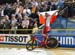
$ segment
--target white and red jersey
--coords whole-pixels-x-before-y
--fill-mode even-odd
[[[43,34],[46,34],[49,30],[50,32],[51,27],[50,26],[50,22],[51,16],[49,16],[45,18],[45,23],[43,31]]]
[[[44,24],[44,25],[43,33],[41,34],[46,34],[47,32],[51,30],[50,24],[53,24],[57,17],[58,12],[57,11],[59,10],[55,10],[55,11],[43,12],[42,12],[39,14],[40,24]],[[45,13],[49,14],[47,15],[49,16],[45,17]]]

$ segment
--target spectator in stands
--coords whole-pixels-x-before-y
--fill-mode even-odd
[[[21,26],[22,24],[22,29],[24,29],[22,33],[27,34],[28,33],[29,23],[30,25],[29,18],[30,17],[25,16],[23,20]]]
[[[51,7],[50,5],[51,10],[56,10],[57,7],[55,3],[56,3],[56,0],[51,0]]]
[[[30,23],[29,22],[29,17],[25,16],[23,21],[22,22],[22,28],[28,29]]]
[[[21,26],[23,19],[21,14],[18,14],[17,17],[17,21],[18,29],[22,29],[22,24]]]
[[[58,8],[59,7],[64,8],[64,0],[57,0],[55,4],[57,7]]]
[[[36,6],[34,4],[31,10],[31,14],[30,17],[35,18],[37,18],[37,12],[38,10]]]
[[[16,19],[14,14],[12,14],[11,23],[11,27],[12,33],[15,33],[16,35],[17,23],[17,19]]]
[[[31,0],[32,8],[35,4],[36,8],[38,6],[38,2],[35,0]]]
[[[4,28],[8,29],[12,28],[10,26],[11,21],[10,23],[9,16],[7,15],[4,16],[5,22],[6,27]]]
[[[2,18],[4,19],[1,19],[0,24],[1,28],[4,29],[9,29],[10,28],[10,24],[9,15],[8,17],[7,15]]]
[[[35,22],[34,25],[32,32],[32,34],[37,33],[39,29],[38,28],[37,22]]]
[[[4,15],[4,9],[5,8],[1,7],[0,14],[1,17],[5,16]]]
[[[19,13],[20,9],[18,5],[17,5],[15,14],[17,15]]]
[[[16,0],[16,3],[19,5],[23,3],[19,0]]]
[[[30,16],[31,14],[31,10],[27,7],[23,9],[23,15],[26,16]]]
[[[16,18],[17,18],[17,27],[18,29],[22,29],[22,24],[23,18],[21,14],[18,14]],[[22,32],[22,31],[17,30],[17,32],[18,34]]]

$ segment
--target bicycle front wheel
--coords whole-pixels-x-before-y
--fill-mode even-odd
[[[27,42],[26,49],[30,51],[31,51],[35,49],[37,44],[36,45],[36,41],[30,40]]]

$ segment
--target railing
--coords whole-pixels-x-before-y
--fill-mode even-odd
[[[54,30],[57,31],[55,30],[63,31],[61,30],[71,31],[69,30],[75,31],[75,29],[73,28],[70,28],[66,29],[50,29],[54,31]],[[18,31],[22,31],[29,30],[33,30],[31,29],[15,29]],[[11,31],[13,29],[0,29],[0,31]],[[43,29],[38,29],[41,30]]]
[[[32,34],[32,29],[18,29],[14,30],[10,29],[0,29],[0,34]],[[55,35],[75,35],[75,29],[52,29],[50,33],[50,34]],[[37,34],[41,34],[42,33],[42,29],[39,29]]]

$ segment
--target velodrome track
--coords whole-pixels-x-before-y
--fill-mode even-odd
[[[27,51],[25,47],[26,46],[18,45],[6,45],[0,44],[0,55],[75,55],[75,48],[62,48],[48,49],[42,48],[38,48],[32,51]]]

